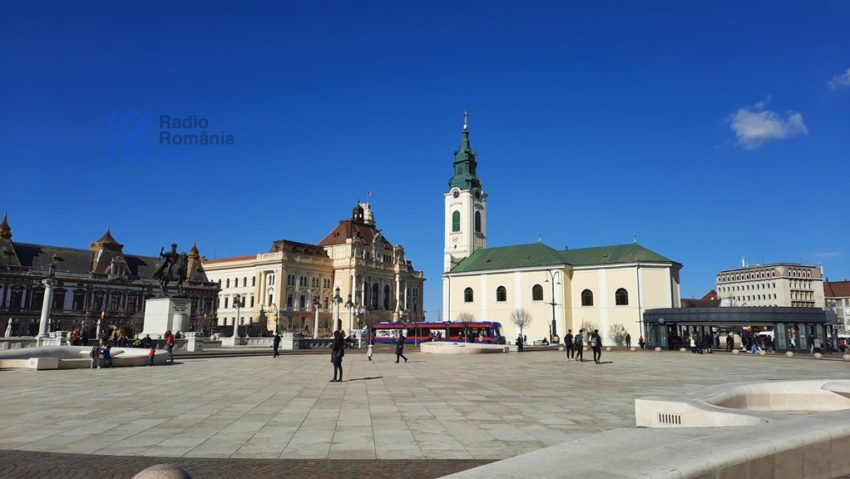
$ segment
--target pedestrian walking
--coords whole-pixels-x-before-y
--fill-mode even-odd
[[[584,333],[584,329],[580,329],[577,335],[576,333],[574,340],[575,352],[575,360],[578,361],[583,362]]]
[[[731,331],[727,333],[726,340],[726,350],[727,352],[731,352],[733,348],[734,344],[734,336],[732,332]]]
[[[404,359],[405,363],[409,360],[404,356],[403,352],[406,339],[402,331],[399,331],[399,336],[396,345],[396,363],[399,363],[399,359]]]
[[[641,335],[639,338],[638,344],[640,349],[642,350],[645,349],[645,340],[643,336]]]
[[[334,369],[334,378],[329,382],[342,382],[343,376],[343,372],[342,363],[344,355],[345,345],[345,340],[343,332],[338,330],[334,332],[334,338],[332,344],[331,359]]]
[[[155,346],[151,345],[149,350],[148,353],[149,362],[149,366],[153,366],[154,365],[155,355]]]
[[[280,334],[276,332],[274,337],[273,340],[273,358],[275,358],[279,356],[279,348],[281,340]]]
[[[90,351],[91,365],[91,369],[100,369],[100,345],[96,344],[92,346]]]
[[[371,338],[367,347],[367,357],[368,361],[372,361],[373,352],[374,338]]]
[[[596,364],[600,364],[602,343],[600,335],[598,334],[598,330],[594,330],[590,338],[590,345],[592,349],[593,353],[593,359]]]
[[[627,333],[625,337],[625,344],[627,349],[631,349],[631,337],[629,333]]]
[[[523,339],[521,335],[519,335],[516,340],[516,343],[518,352],[523,352]]]
[[[102,352],[103,360],[103,366],[106,368],[111,367],[112,363],[111,346],[112,345],[108,344],[103,348]]]
[[[167,351],[168,355],[168,360],[167,358],[168,363],[173,364],[173,358],[174,336],[169,329],[165,334],[165,347]]]
[[[564,338],[565,345],[566,355],[568,361],[572,361],[575,351],[574,349],[573,336],[570,328]]]

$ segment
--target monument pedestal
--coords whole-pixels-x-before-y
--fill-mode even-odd
[[[178,331],[184,332],[189,329],[190,324],[189,320],[191,312],[191,300],[184,298],[154,298],[146,300],[143,332],[140,335],[141,338],[148,334],[152,339],[162,339],[166,331],[169,330],[175,335]]]

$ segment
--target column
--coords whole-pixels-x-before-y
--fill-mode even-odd
[[[48,337],[48,327],[49,315],[52,304],[53,294],[53,286],[56,282],[51,278],[47,278],[41,282],[45,287],[41,314],[39,327],[38,342]]]
[[[395,276],[396,302],[395,308],[395,312],[398,313],[402,310],[401,307],[401,293],[400,274],[396,272]]]
[[[314,310],[314,324],[313,339],[318,338],[319,324],[319,307],[315,307]]]

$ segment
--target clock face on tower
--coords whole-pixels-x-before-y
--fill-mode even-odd
[[[459,191],[456,189],[452,191],[452,197],[454,198],[458,198],[459,196]]]

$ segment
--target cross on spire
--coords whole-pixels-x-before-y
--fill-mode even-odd
[[[464,113],[464,118],[463,129],[464,131],[468,131],[468,120],[469,114],[467,110],[465,110]]]

